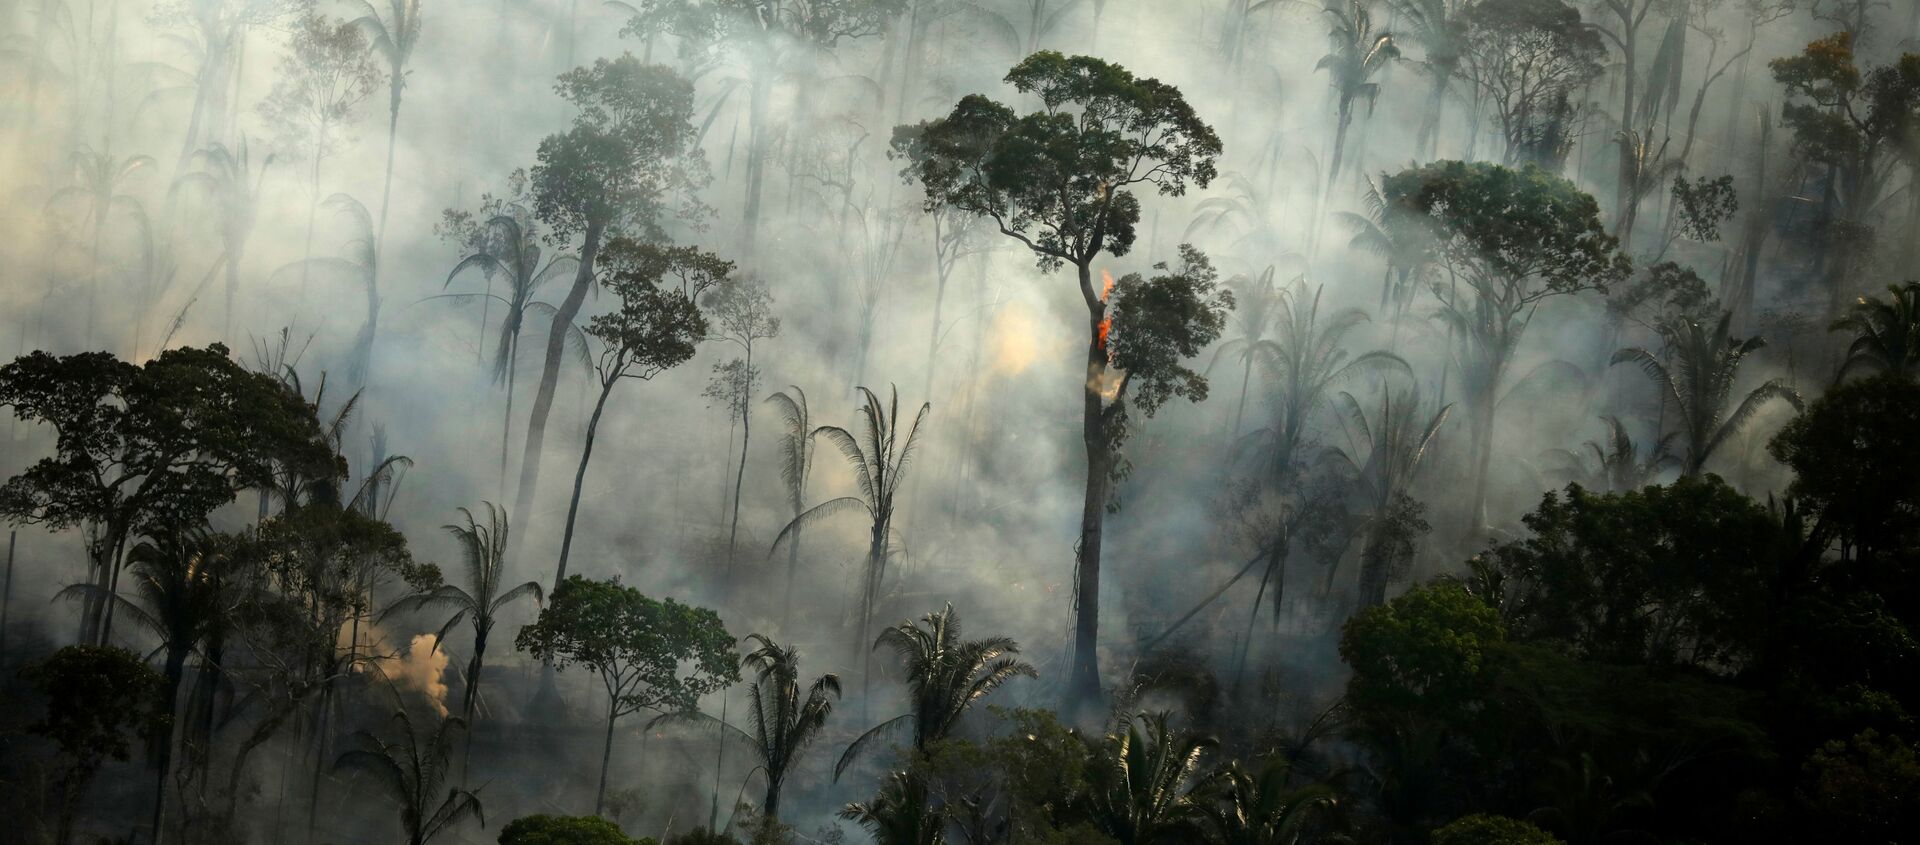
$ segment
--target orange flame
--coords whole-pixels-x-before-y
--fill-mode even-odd
[[[1108,300],[1115,286],[1115,282],[1109,271],[1102,269],[1103,289],[1100,298],[1103,303]]]
[[[1108,315],[1097,325],[1097,337],[1096,344],[1098,348],[1105,350],[1106,348],[1112,324],[1112,316]]]

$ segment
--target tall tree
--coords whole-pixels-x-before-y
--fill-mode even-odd
[[[628,54],[614,60],[599,60],[590,68],[577,68],[561,76],[556,90],[579,110],[571,130],[543,138],[531,176],[536,216],[549,227],[548,244],[564,244],[580,236],[579,265],[571,288],[555,310],[547,337],[542,373],[530,413],[514,513],[521,514],[523,532],[530,526],[546,429],[567,348],[569,334],[594,283],[598,255],[604,240],[630,233],[656,239],[664,234],[660,224],[678,201],[678,215],[693,219],[705,211],[690,194],[707,178],[704,161],[694,140],[692,85],[667,68],[645,65]]]
[[[224,345],[214,344],[204,349],[179,348],[136,367],[100,352],[58,357],[39,351],[0,367],[0,405],[10,406],[20,419],[50,425],[57,439],[54,454],[38,460],[0,487],[0,515],[57,529],[86,527],[89,580],[106,596],[116,592],[128,539],[148,531],[201,523],[216,509],[233,501],[239,489],[268,485],[271,462],[279,458],[308,466],[330,466],[334,457],[324,442],[312,406],[271,377],[249,372],[231,359]],[[110,642],[113,604],[91,601],[84,612],[80,640],[94,645]]]
[[[1475,439],[1471,450],[1473,491],[1467,516],[1470,532],[1483,525],[1495,417],[1504,379],[1528,324],[1544,300],[1617,283],[1626,278],[1631,265],[1599,223],[1597,202],[1569,182],[1532,166],[1516,171],[1493,164],[1446,161],[1403,171],[1383,184],[1384,196],[1429,233],[1437,261],[1451,280],[1447,287],[1434,286],[1441,303],[1440,315],[1454,339]]]
[[[779,446],[782,484],[792,516],[790,521],[797,521],[808,509],[806,505],[806,488],[811,471],[818,430],[811,425],[807,396],[798,386],[790,386],[788,391],[774,393],[765,401],[775,406],[781,416],[783,427]],[[783,625],[790,619],[794,582],[798,568],[801,531],[797,526],[791,532],[787,541],[789,557],[783,611]]]
[[[1410,562],[1417,536],[1425,530],[1424,506],[1407,494],[1452,407],[1443,406],[1429,416],[1422,407],[1416,390],[1398,394],[1390,390],[1383,391],[1377,413],[1370,420],[1357,399],[1345,391],[1340,394],[1347,445],[1334,451],[1348,467],[1364,509],[1359,598],[1361,608],[1383,605],[1388,581]]]
[[[188,659],[202,645],[231,600],[225,586],[236,565],[234,538],[201,529],[163,528],[128,551],[132,580],[131,591],[139,600],[103,593],[95,583],[78,583],[61,590],[60,597],[118,603],[127,617],[161,641],[163,682],[156,706],[157,714],[166,718],[156,725],[157,777],[153,815],[154,830],[160,830],[165,816],[167,782],[170,778],[179,713],[178,698]]]
[[[1466,49],[1466,34],[1463,16],[1469,0],[1387,0],[1402,28],[1403,36],[1422,47],[1421,70],[1433,81],[1416,138],[1416,150],[1419,158],[1432,159],[1437,147],[1444,107]]]
[[[108,225],[116,209],[142,227],[146,226],[146,211],[138,199],[122,192],[123,185],[133,176],[155,163],[150,156],[136,155],[122,159],[114,156],[110,150],[97,150],[82,144],[71,156],[73,184],[54,193],[46,206],[51,210],[75,201],[85,204],[84,230],[88,239],[88,276],[85,297],[85,327],[82,342],[85,347],[91,348],[101,292],[99,274],[102,248]]]
[[[579,260],[561,249],[544,259],[538,226],[525,194],[526,173],[516,170],[510,179],[511,189],[507,197],[483,196],[478,215],[447,208],[437,230],[443,237],[456,242],[466,253],[448,274],[443,290],[465,273],[478,269],[488,283],[484,293],[444,294],[457,303],[481,302],[481,346],[484,350],[487,316],[495,304],[502,309],[490,367],[494,380],[505,387],[500,456],[501,488],[505,492],[521,337],[529,317],[551,319],[558,309],[549,303],[534,298],[542,286],[579,270]],[[582,364],[586,364],[586,336],[575,323],[567,323],[567,346],[577,351]],[[496,278],[504,284],[500,294],[492,290]]]
[[[1304,279],[1297,279],[1279,291],[1276,335],[1269,370],[1271,424],[1254,433],[1266,480],[1283,483],[1299,473],[1312,419],[1330,398],[1329,391],[1348,378],[1366,372],[1410,372],[1405,360],[1390,352],[1375,349],[1352,357],[1343,344],[1347,335],[1370,320],[1365,311],[1353,307],[1323,315],[1321,308],[1324,286],[1308,287]]]
[[[217,143],[196,152],[189,158],[200,165],[199,169],[179,177],[176,187],[194,186],[202,189],[215,206],[215,220],[222,249],[221,258],[225,272],[225,290],[221,338],[230,339],[233,331],[234,303],[239,287],[240,267],[257,218],[261,185],[275,158],[271,153],[254,169],[248,140],[244,136],[230,149]]]
[[[750,405],[758,380],[758,371],[753,359],[755,342],[778,336],[781,321],[771,313],[773,298],[764,279],[754,274],[729,278],[705,296],[704,307],[711,316],[711,324],[717,328],[711,338],[731,344],[740,350],[739,367],[746,390],[741,393],[739,420],[741,427],[740,452],[734,487],[728,546],[729,572],[735,558],[741,498],[750,439]]]
[[[1782,108],[1782,121],[1793,134],[1795,154],[1808,163],[1827,170],[1821,201],[1826,226],[1831,232],[1818,249],[1829,289],[1829,319],[1840,319],[1850,296],[1857,256],[1867,252],[1873,237],[1872,212],[1888,184],[1888,171],[1897,160],[1901,139],[1920,128],[1920,54],[1906,54],[1894,63],[1863,71],[1856,60],[1854,32],[1843,31],[1809,43],[1800,54],[1770,61],[1769,67],[1790,98]]]
[[[1269,264],[1255,280],[1237,275],[1226,283],[1235,295],[1236,311],[1234,335],[1218,345],[1207,369],[1208,375],[1227,355],[1242,367],[1243,372],[1230,435],[1238,438],[1241,427],[1253,371],[1257,363],[1265,373],[1281,355],[1279,343],[1270,336],[1280,313],[1284,311],[1285,291],[1274,282],[1275,267]]]
[[[964,640],[959,616],[949,603],[940,611],[925,615],[919,624],[909,619],[882,631],[872,648],[888,647],[900,660],[909,699],[909,710],[868,730],[851,743],[835,766],[835,779],[876,741],[900,730],[911,730],[912,750],[922,755],[931,743],[948,737],[973,705],[1016,677],[1038,677],[1032,665],[1018,659],[1019,647],[1013,639],[997,636],[974,640]]]
[[[1576,106],[1573,97],[1603,72],[1606,48],[1600,37],[1565,0],[1480,0],[1468,8],[1464,15],[1467,37],[1463,75],[1477,88],[1477,100],[1491,109],[1505,144],[1502,161],[1510,166],[1530,162],[1555,171],[1572,145],[1572,123]],[[1471,138],[1467,157],[1472,156]]]
[[[601,284],[618,300],[614,312],[594,316],[585,332],[600,345],[594,364],[600,390],[586,427],[580,462],[576,473],[556,569],[555,590],[564,581],[587,470],[597,429],[611,392],[624,379],[646,381],[692,358],[698,342],[709,336],[709,325],[698,304],[702,293],[724,282],[732,271],[733,264],[692,247],[666,247],[619,238],[609,242],[601,258]]]
[[[364,31],[351,23],[309,14],[296,25],[288,52],[278,64],[279,77],[258,110],[276,135],[276,148],[288,158],[310,160],[310,202],[306,224],[302,260],[310,259],[315,216],[321,201],[320,187],[322,164],[347,142],[355,110],[370,96],[379,79]],[[302,269],[300,303],[304,305],[308,273]]]
[[[603,809],[614,727],[618,718],[646,709],[674,712],[692,711],[700,697],[729,687],[740,678],[735,642],[713,611],[649,597],[614,581],[593,581],[574,575],[558,586],[535,624],[523,628],[515,640],[519,649],[563,668],[577,664],[599,675],[609,699],[604,749],[594,815]]]
[[[28,732],[50,739],[72,761],[59,778],[58,826],[54,841],[60,845],[70,843],[77,803],[107,759],[124,760],[129,756],[130,740],[155,728],[154,708],[165,680],[129,650],[106,646],[78,645],[61,648],[44,660],[21,669],[21,677],[47,697],[45,716],[27,727]]]
[[[376,257],[382,253],[391,197],[391,189],[396,153],[397,130],[408,73],[408,65],[422,32],[422,13],[419,0],[388,0],[388,13],[384,18],[369,0],[357,0],[364,13],[353,22],[366,31],[372,47],[386,61],[389,93],[389,122],[386,158],[379,218],[375,232]]]
[[[910,148],[914,178],[925,187],[927,210],[950,206],[991,220],[999,231],[1029,249],[1044,272],[1072,264],[1086,311],[1085,378],[1081,385],[1082,437],[1087,470],[1077,552],[1075,650],[1070,686],[1074,694],[1092,696],[1100,689],[1097,653],[1102,536],[1119,436],[1114,424],[1125,408],[1107,389],[1117,380],[1106,337],[1112,326],[1108,292],[1094,282],[1093,264],[1103,252],[1119,257],[1131,250],[1141,214],[1136,190],[1151,189],[1168,196],[1183,195],[1190,184],[1202,188],[1213,180],[1222,143],[1174,87],[1153,79],[1138,79],[1122,67],[1094,58],[1041,51],[1017,64],[1004,79],[1020,93],[1038,99],[1042,109],[1024,116],[982,95],[965,96],[947,116],[907,131],[919,136]]]
[[[1618,350],[1611,363],[1633,362],[1642,368],[1658,389],[1663,403],[1670,402],[1680,417],[1682,438],[1685,444],[1683,474],[1694,477],[1702,472],[1708,459],[1728,438],[1738,433],[1769,399],[1782,398],[1798,409],[1802,404],[1799,394],[1784,379],[1770,379],[1747,393],[1736,408],[1728,409],[1742,360],[1765,345],[1762,337],[1736,338],[1730,336],[1731,314],[1723,312],[1712,329],[1699,322],[1688,322],[1667,333],[1673,359],[1670,364],[1648,350],[1637,347]]]
[[[1322,196],[1331,196],[1343,162],[1348,129],[1352,121],[1355,100],[1367,100],[1369,116],[1381,90],[1374,77],[1393,60],[1400,58],[1400,51],[1391,34],[1375,31],[1370,10],[1364,0],[1349,0],[1343,4],[1330,4],[1324,11],[1332,20],[1329,36],[1330,51],[1319,60],[1314,69],[1327,71],[1334,94],[1336,109],[1336,121],[1332,152]]]
[[[483,502],[488,521],[482,525],[466,507],[458,509],[463,522],[442,526],[460,547],[466,575],[466,586],[440,584],[430,591],[409,596],[390,605],[387,612],[406,612],[431,608],[455,611],[435,633],[434,648],[440,648],[448,633],[462,621],[470,619],[474,635],[473,653],[465,672],[466,687],[462,697],[462,718],[470,728],[475,719],[475,707],[479,699],[485,654],[491,633],[501,609],[530,595],[538,605],[544,600],[540,583],[531,580],[508,588],[505,581],[510,534],[508,514],[490,502]]]
[[[764,772],[766,789],[762,812],[771,819],[778,819],[783,785],[800,758],[819,736],[841,692],[838,676],[830,673],[821,676],[809,685],[802,699],[797,652],[757,633],[747,639],[760,647],[744,658],[744,663],[756,673],[756,681],[749,687],[755,756]]]
[[[869,543],[861,575],[860,600],[854,645],[857,652],[866,644],[874,609],[884,587],[893,541],[893,522],[909,464],[931,404],[923,403],[910,421],[902,425],[897,389],[892,392],[889,403],[883,404],[871,390],[860,387],[863,403],[857,413],[862,424],[859,437],[839,426],[823,425],[811,432],[807,438],[822,437],[839,449],[853,472],[859,495],[830,499],[799,514],[774,539],[773,550],[812,523],[840,512],[861,512],[869,521]],[[862,683],[863,695],[870,676],[871,659],[863,659]]]
[[[659,34],[672,34],[699,48],[717,48],[735,52],[747,66],[749,125],[742,237],[743,255],[753,258],[760,222],[765,171],[775,133],[768,116],[775,85],[797,58],[830,53],[840,42],[882,34],[904,6],[904,0],[841,0],[823,4],[807,0],[639,0],[637,14],[621,32],[649,39]]]

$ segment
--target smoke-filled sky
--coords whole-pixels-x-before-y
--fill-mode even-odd
[[[1084,469],[1080,438],[1085,316],[1071,270],[1044,273],[1019,243],[982,228],[954,269],[938,308],[932,222],[887,150],[894,126],[942,116],[969,92],[1034,108],[1000,79],[1032,47],[1096,56],[1176,86],[1224,142],[1217,179],[1178,198],[1144,193],[1140,235],[1130,255],[1095,262],[1114,277],[1148,271],[1191,241],[1228,277],[1302,279],[1325,315],[1356,307],[1372,315],[1341,341],[1349,356],[1389,347],[1411,365],[1409,375],[1359,375],[1338,385],[1369,407],[1382,389],[1415,387],[1433,408],[1460,391],[1432,298],[1422,293],[1397,325],[1381,306],[1382,258],[1354,247],[1334,211],[1365,212],[1366,181],[1413,164],[1431,84],[1418,67],[1425,50],[1393,3],[1372,3],[1374,31],[1395,35],[1401,56],[1376,73],[1377,97],[1355,101],[1341,177],[1319,198],[1336,131],[1337,100],[1324,68],[1331,17],[1314,2],[923,0],[924,41],[906,49],[903,16],[890,34],[844,40],[823,54],[784,45],[775,57],[761,235],[751,256],[742,238],[750,133],[745,80],[757,58],[729,49],[697,68],[695,119],[712,180],[698,195],[714,212],[697,227],[671,222],[668,235],[731,260],[768,283],[781,333],[761,342],[733,572],[726,551],[741,424],[702,392],[735,347],[709,341],[690,362],[612,394],[586,474],[569,571],[716,608],[736,636],[762,630],[801,645],[810,671],[858,672],[850,640],[867,525],[851,515],[808,530],[791,607],[784,601],[786,555],[768,547],[790,515],[775,450],[781,424],[765,397],[795,385],[808,395],[814,423],[855,427],[856,384],[931,407],[896,520],[894,571],[877,615],[885,623],[955,604],[973,631],[1013,635],[1043,676],[1008,688],[1009,701],[1053,702],[1064,685]],[[138,360],[169,346],[225,342],[250,365],[282,343],[311,396],[325,377],[324,414],[364,387],[346,452],[362,466],[376,439],[412,460],[387,507],[418,558],[453,563],[456,549],[440,529],[461,506],[511,502],[545,330],[523,345],[503,473],[503,392],[490,370],[500,311],[438,295],[487,289],[480,273],[447,278],[463,251],[435,231],[447,209],[475,211],[577,114],[553,89],[565,69],[630,52],[685,72],[693,61],[674,38],[623,36],[628,4],[571,0],[424,0],[391,145],[387,67],[348,110],[326,157],[278,138],[266,102],[283,73],[300,7],[266,0],[17,0],[0,7],[9,52],[0,80],[0,352],[108,350]],[[1212,380],[1206,402],[1175,401],[1135,426],[1107,535],[1101,649],[1107,675],[1119,677],[1151,637],[1237,572],[1252,551],[1231,505],[1246,462],[1245,436],[1271,423],[1274,388],[1209,347],[1191,363]],[[1613,348],[1654,342],[1643,326],[1609,322],[1598,294],[1548,299],[1521,341],[1496,435],[1488,524],[1499,533],[1559,478],[1547,453],[1602,436],[1598,415],[1611,413],[1649,440],[1666,421],[1639,371],[1605,367]],[[1810,10],[1741,0],[1691,0],[1675,100],[1654,129],[1677,150],[1693,126],[1687,177],[1732,175],[1748,215],[1759,155],[1782,167],[1788,139],[1759,129],[1783,99],[1764,64],[1835,28]],[[510,581],[550,580],[596,383],[570,363],[557,395],[534,510],[512,516],[518,538]],[[1414,576],[1449,570],[1486,537],[1462,537],[1468,438],[1464,413],[1453,414],[1414,489],[1433,527],[1414,558]],[[1619,51],[1609,43],[1608,71],[1580,90],[1564,176],[1596,196],[1611,228],[1618,160]],[[27,527],[20,531],[16,602],[61,639],[71,610],[39,599],[84,575],[79,537]],[[1351,559],[1323,583],[1324,566],[1299,576],[1293,671],[1331,691],[1340,670],[1326,639],[1352,578]],[[259,191],[228,317],[221,209],[189,174],[208,172],[211,142],[245,158],[241,178]],[[1729,269],[1731,246],[1681,241],[1664,250],[1665,187],[1643,203],[1633,258],[1687,262],[1715,289]],[[349,372],[369,302],[349,197],[378,225],[389,153],[394,165],[376,279],[380,318],[365,384]],[[1434,157],[1500,158],[1502,143],[1461,86],[1448,100]],[[1714,467],[1756,495],[1783,483],[1762,445],[1790,409],[1772,406]],[[1226,662],[1254,599],[1245,581],[1182,631],[1196,650]],[[1758,333],[1764,314],[1817,313],[1823,296],[1796,288],[1792,269],[1766,264],[1744,327]],[[1878,8],[1861,55],[1880,62],[1915,33],[1920,7],[1904,0]],[[424,618],[382,622],[413,673],[450,671],[412,638],[439,625]],[[823,442],[811,477],[810,504],[855,492],[846,463]],[[9,475],[46,452],[50,434],[12,424],[0,463]],[[1796,374],[1792,338],[1777,338],[1742,380]],[[1338,448],[1350,434],[1330,404],[1309,418],[1309,441]],[[1668,12],[1640,33],[1640,74],[1662,48]],[[194,16],[228,21],[226,53],[211,50]],[[322,1],[312,11],[343,20],[392,10]],[[252,505],[219,514],[216,525],[244,525]],[[897,704],[879,688],[870,708],[877,716]],[[537,296],[556,303],[570,280],[561,278]],[[867,319],[874,329],[863,368],[859,337]],[[520,607],[504,623],[510,633],[532,615]],[[587,300],[586,316],[610,307],[606,294]],[[407,687],[444,697],[429,677]],[[1697,120],[1688,110],[1711,77]]]

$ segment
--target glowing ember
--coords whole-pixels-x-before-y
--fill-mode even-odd
[[[1096,343],[1097,347],[1103,350],[1107,350],[1107,343],[1112,324],[1112,316],[1108,315],[1097,325],[1097,334]]]

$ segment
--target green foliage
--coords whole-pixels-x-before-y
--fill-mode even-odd
[[[870,801],[849,803],[838,814],[841,818],[856,822],[870,834],[879,845],[945,845],[945,820],[930,799],[928,787],[924,779],[908,772],[891,772],[883,780],[879,791]]]
[[[1174,87],[1153,79],[1139,79],[1120,66],[1094,58],[1041,50],[1010,69],[1004,81],[1041,102],[1042,110],[1024,116],[980,94],[963,97],[947,117],[895,131],[894,146],[912,162],[908,173],[925,187],[927,211],[948,207],[992,219],[1001,231],[1031,249],[1043,269],[1055,269],[1067,262],[1085,267],[1101,251],[1123,256],[1133,245],[1141,209],[1133,187],[1147,184],[1163,195],[1182,196],[1189,184],[1204,188],[1214,178],[1221,142]]]
[[[1876,296],[1860,298],[1850,306],[1847,314],[1832,323],[1830,331],[1847,331],[1854,335],[1839,373],[1842,378],[1859,369],[1871,369],[1908,379],[1920,376],[1920,282],[1909,281],[1901,285],[1888,285],[1886,300]]]
[[[1715,178],[1702,176],[1689,183],[1683,176],[1675,175],[1672,185],[1671,193],[1681,235],[1697,242],[1708,243],[1720,240],[1720,224],[1732,219],[1739,208],[1732,175],[1725,175]]]
[[[127,760],[132,738],[165,729],[164,678],[129,651],[115,647],[76,645],[62,648],[46,659],[21,670],[22,676],[47,699],[45,715],[29,727],[29,732],[52,740],[72,761],[79,780],[85,781],[107,760]]]
[[[1504,589],[1495,601],[1513,639],[1554,644],[1586,659],[1615,663],[1666,664],[1677,662],[1736,667],[1754,656],[1761,632],[1753,628],[1765,608],[1781,538],[1767,510],[1711,475],[1620,493],[1596,494],[1572,484],[1563,494],[1549,492],[1534,511],[1522,518],[1530,536],[1492,547],[1483,558],[1500,576]]]
[[[777,819],[782,786],[800,758],[819,736],[841,693],[839,678],[830,672],[813,681],[802,698],[797,652],[757,633],[747,638],[761,647],[745,657],[744,663],[756,672],[756,680],[749,688],[755,754],[764,771],[767,782],[766,798],[761,809],[769,819]]]
[[[1630,264],[1601,224],[1597,202],[1570,182],[1531,165],[1518,170],[1484,162],[1442,161],[1392,174],[1381,186],[1388,202],[1404,210],[1427,229],[1437,254],[1484,298],[1507,310],[1521,309],[1545,296],[1594,288],[1604,291],[1627,276]]]
[[[497,840],[500,845],[654,845],[654,840],[647,838],[636,839],[626,836],[618,825],[597,816],[567,816],[536,814],[515,819],[503,827]]]
[[[560,246],[577,234],[596,229],[617,235],[629,229],[648,239],[662,239],[661,219],[671,212],[691,221],[704,215],[704,209],[692,196],[708,179],[705,163],[695,142],[692,85],[667,68],[645,65],[629,54],[563,73],[555,87],[561,96],[580,110],[570,130],[543,138],[530,176],[536,215],[550,227],[549,242]]]
[[[1230,291],[1216,289],[1217,273],[1204,255],[1190,245],[1181,245],[1182,264],[1170,270],[1165,262],[1154,265],[1163,272],[1145,280],[1133,273],[1118,280],[1109,299],[1111,303],[1110,359],[1124,373],[1121,392],[1132,386],[1131,400],[1150,417],[1169,398],[1179,396],[1198,403],[1207,397],[1208,379],[1184,364],[1219,337],[1235,300]]]
[[[700,697],[730,686],[740,678],[733,638],[712,610],[680,604],[672,599],[654,600],[616,580],[598,581],[572,575],[553,592],[535,624],[524,627],[516,639],[516,647],[563,669],[577,664],[600,675],[607,688],[615,717],[648,708],[672,712],[692,710]]]
[[[1202,756],[1217,746],[1217,741],[1171,725],[1167,713],[1141,714],[1124,722],[1124,732],[1108,736],[1096,750],[1089,771],[1089,791],[1082,797],[1083,811],[1097,829],[1123,845],[1148,845],[1193,837],[1199,830],[1200,808],[1197,790]]]
[[[1920,418],[1920,384],[1890,375],[1841,383],[1811,404],[1804,413],[1784,427],[1768,446],[1773,456],[1796,472],[1789,492],[1820,520],[1820,529],[1845,543],[1857,545],[1866,553],[1888,553],[1920,544],[1920,431],[1911,422]]]
[[[1505,631],[1497,612],[1461,586],[1443,583],[1417,587],[1379,607],[1363,610],[1346,623],[1339,646],[1342,657],[1354,671],[1348,685],[1348,701],[1361,713],[1418,709],[1463,717],[1483,686],[1486,650],[1505,640]]]
[[[1911,743],[1898,736],[1886,736],[1869,728],[1848,740],[1830,741],[1811,755],[1804,766],[1800,797],[1835,841],[1895,841],[1920,825],[1920,762]]]
[[[1015,677],[1038,677],[1033,666],[1017,658],[1019,647],[1011,638],[995,636],[974,640],[964,640],[959,616],[949,604],[941,611],[927,614],[919,624],[906,620],[881,632],[873,648],[887,647],[899,658],[905,675],[911,711],[874,727],[852,742],[834,769],[837,778],[871,743],[897,729],[911,725],[914,750],[923,752],[930,744],[948,736],[972,706]]]
[[[1708,459],[1731,437],[1739,433],[1768,401],[1779,398],[1798,408],[1803,403],[1798,391],[1781,378],[1770,379],[1747,393],[1736,406],[1729,407],[1741,362],[1766,344],[1759,336],[1742,339],[1730,336],[1731,312],[1723,312],[1711,330],[1700,321],[1689,321],[1670,326],[1667,335],[1672,362],[1639,347],[1621,349],[1612,356],[1610,364],[1637,363],[1659,390],[1664,402],[1670,402],[1679,414],[1685,450],[1683,473],[1691,476],[1703,472]]]
[[[1528,822],[1506,817],[1486,814],[1473,814],[1457,819],[1434,831],[1431,845],[1560,845],[1561,840]]]
[[[1457,15],[1465,32],[1462,74],[1479,87],[1506,140],[1505,163],[1516,165],[1527,161],[1555,170],[1572,147],[1572,121],[1579,91],[1603,72],[1609,54],[1597,29],[1581,19],[1580,11],[1563,0],[1479,0]]]
[[[1607,291],[1606,306],[1610,317],[1619,320],[1630,320],[1658,332],[1684,331],[1686,323],[1711,321],[1717,317],[1718,304],[1705,282],[1692,268],[1673,262],[1661,262],[1636,273],[1631,282]]]
[[[708,336],[708,321],[698,305],[701,294],[726,280],[735,265],[694,247],[669,247],[617,237],[606,244],[597,262],[601,285],[619,301],[615,310],[594,316],[585,331],[602,343],[599,367],[604,385],[622,377],[646,380],[693,357],[697,344]]]

